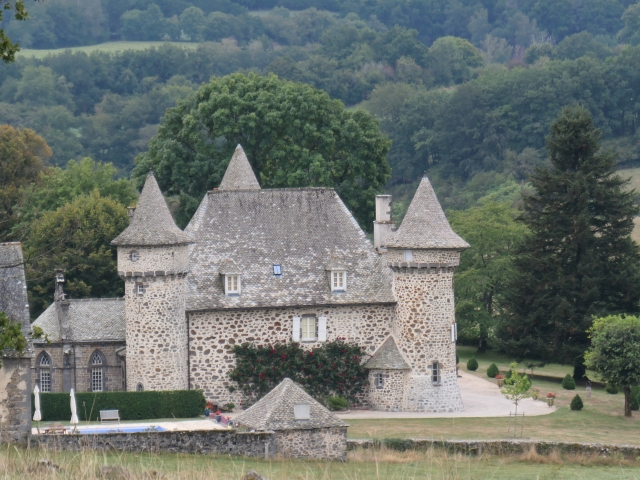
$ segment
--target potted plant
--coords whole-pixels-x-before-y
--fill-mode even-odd
[[[204,412],[205,417],[209,417],[211,413],[211,412],[215,410],[215,406],[214,406],[213,402],[209,401],[206,404],[206,406]]]
[[[539,395],[540,393],[538,389],[535,388],[531,390],[531,394],[532,398],[536,401],[539,399]]]
[[[547,393],[546,399],[549,407],[553,406],[554,402],[556,396],[555,393]]]
[[[504,376],[501,374],[497,374],[494,378],[496,379],[499,387],[502,388],[502,387],[504,383]]]
[[[235,404],[231,402],[230,402],[221,406],[220,409],[221,412],[232,412],[235,407]]]

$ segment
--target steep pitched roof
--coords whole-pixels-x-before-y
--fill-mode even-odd
[[[69,300],[69,309],[68,313],[71,336],[70,340],[76,342],[105,341],[125,342],[125,303],[123,298],[110,298],[108,299],[75,299]],[[33,325],[42,328],[47,335],[50,341],[55,343],[61,341],[61,335],[60,324],[55,303],[53,303],[37,318]]]
[[[293,188],[233,191],[215,190],[208,193],[185,231],[189,234],[193,243],[190,247],[190,273],[187,277],[187,311],[252,307],[389,303],[395,302],[391,287],[391,274],[382,257],[376,253],[366,236],[334,190],[323,188],[297,189]],[[229,258],[242,274],[242,294],[238,296],[225,296],[220,272],[225,270]],[[347,270],[347,290],[342,293],[331,293],[326,265],[338,258]],[[273,264],[281,264],[282,275],[274,276]]]
[[[274,430],[288,430],[311,429],[333,427],[343,427],[347,425],[309,395],[298,385],[289,378],[285,378],[280,384],[259,401],[233,420],[243,426],[259,431]],[[310,420],[296,420],[294,414],[294,405],[309,404]]]
[[[189,237],[176,226],[155,178],[152,172],[149,172],[129,226],[110,243],[114,245],[147,246],[184,244],[189,242]]]
[[[24,329],[28,329],[30,323],[26,281],[24,271],[23,256],[20,242],[11,242],[9,243],[0,243],[0,312],[5,312],[11,321],[22,323]]]
[[[242,147],[238,145],[233,155],[218,190],[260,190],[260,186],[250,164]]]
[[[393,337],[389,336],[375,352],[368,361],[364,364],[364,368],[369,369],[404,370],[411,369],[400,352]]]
[[[401,225],[396,232],[392,233],[386,241],[384,246],[389,248],[426,249],[464,249],[469,248],[469,244],[462,239],[452,230],[433,189],[426,175],[420,183]]]

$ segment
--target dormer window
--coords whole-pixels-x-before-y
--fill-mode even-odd
[[[342,270],[332,270],[331,273],[331,292],[342,292],[346,291],[346,271]]]
[[[306,421],[310,420],[310,404],[294,404],[294,421]]]
[[[280,264],[274,264],[273,267],[273,274],[276,276],[280,276],[282,275],[281,266]]]
[[[237,274],[226,274],[225,277],[225,295],[239,295],[241,291],[241,276]]]
[[[135,262],[139,260],[140,258],[139,254],[138,252],[134,250],[135,251],[131,251],[129,257],[132,262]]]

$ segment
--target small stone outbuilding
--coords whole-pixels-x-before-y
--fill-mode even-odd
[[[257,432],[264,431],[275,431],[276,447],[276,454],[286,457],[303,458],[311,458],[346,461],[347,451],[347,425],[309,395],[298,385],[289,378],[285,378],[280,384],[259,401],[236,418],[238,425]]]
[[[399,350],[393,336],[389,336],[365,364],[364,368],[368,370],[369,389],[368,396],[371,407],[375,410],[388,411],[403,411],[403,397],[408,375],[411,369]]]

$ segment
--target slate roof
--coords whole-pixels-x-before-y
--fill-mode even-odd
[[[71,299],[68,312],[71,337],[70,341],[77,342],[90,342],[94,341],[107,342],[111,341],[125,342],[125,303],[123,298],[110,298],[108,299]],[[48,336],[52,343],[62,342],[60,327],[55,303],[52,303],[32,325],[41,327]]]
[[[28,329],[30,323],[26,281],[23,262],[24,261],[20,242],[11,242],[9,243],[0,243],[0,310],[6,313],[10,320],[21,323],[24,329]]]
[[[449,249],[460,250],[469,248],[469,244],[462,239],[452,230],[433,189],[426,175],[420,183],[406,214],[398,230],[390,235],[387,239],[384,246],[388,248],[427,249]]]
[[[187,311],[231,308],[378,303],[394,303],[390,271],[386,266],[335,191],[328,188],[290,188],[234,191],[216,190],[208,193],[186,229],[193,243],[190,247],[190,273],[187,277]],[[242,273],[242,294],[238,296],[225,296],[220,271],[230,258]],[[342,293],[331,293],[326,265],[339,262],[345,266],[347,274],[347,291]],[[282,275],[273,276],[273,264],[281,264]]]
[[[411,368],[402,355],[398,348],[394,338],[390,335],[375,352],[368,361],[364,364],[364,368],[369,369],[402,370],[407,370]]]
[[[297,384],[286,377],[282,382],[260,400],[244,412],[236,417],[234,421],[241,425],[257,431],[269,431],[309,429],[335,427],[347,427],[345,423],[309,395]],[[293,406],[297,404],[310,404],[310,420],[295,420]]]
[[[221,183],[218,190],[260,190],[260,186],[250,164],[242,147],[238,145],[231,159]]]
[[[119,246],[151,246],[185,244],[189,241],[188,236],[176,226],[155,178],[153,174],[149,172],[129,226],[110,243]]]

